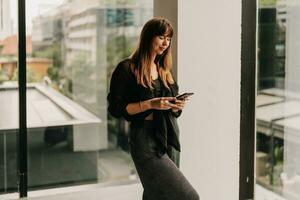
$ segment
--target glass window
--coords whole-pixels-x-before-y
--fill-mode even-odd
[[[300,199],[300,106],[300,58],[299,60],[300,40],[300,2],[292,0],[259,0],[258,31],[258,54],[257,61],[258,65],[257,104],[256,112],[257,128],[256,176],[257,186],[257,199]]]
[[[17,137],[19,126],[19,121],[18,117],[19,111],[18,106],[19,108],[18,83],[17,85],[18,78],[16,74],[17,70],[18,52],[17,45],[18,39],[16,30],[17,24],[12,20],[17,18],[17,9],[12,8],[12,4],[15,5],[17,4],[15,0],[0,0],[0,194],[4,194],[17,192]]]
[[[102,183],[119,184],[138,180],[134,166],[128,151],[127,136],[127,129],[128,125],[125,121],[112,118],[107,111],[107,95],[112,72],[120,60],[128,57],[137,44],[139,34],[143,24],[153,16],[153,0],[53,0],[49,1],[39,0],[33,1],[27,0],[26,4],[27,66],[27,105],[28,149],[28,187],[29,191],[50,188],[96,183]],[[6,16],[3,20],[5,30],[0,29],[0,113],[6,113],[5,118],[1,115],[0,124],[0,192],[16,191],[17,176],[16,153],[16,138],[18,118],[17,91],[17,45],[16,16],[10,21],[10,14],[3,12],[11,6],[11,10],[17,14],[17,5],[10,0],[0,0],[0,16]],[[8,51],[6,46],[15,48],[9,51],[9,55],[2,53]],[[13,27],[6,24],[13,20]],[[8,119],[12,126],[7,125]]]

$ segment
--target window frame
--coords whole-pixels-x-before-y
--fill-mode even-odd
[[[257,22],[257,1],[253,0],[242,0],[242,22],[241,45],[241,95],[240,99],[241,103],[240,112],[240,163],[239,198],[240,200],[249,199],[254,199],[255,174],[255,151],[256,121],[255,117],[256,83],[256,54]]]
[[[26,14],[25,12],[26,8],[25,4],[26,0],[18,0],[18,40],[19,38],[18,47],[18,64],[19,72],[18,76],[19,92],[19,134],[17,134],[17,167],[18,187],[19,197],[22,198],[27,197],[28,187],[28,168],[27,159],[28,161],[27,154],[28,150],[27,145],[27,123],[26,112],[27,114],[26,105],[27,105],[26,100],[26,40]]]
[[[257,9],[257,2],[253,0],[242,0],[242,10],[241,57],[241,83],[240,132],[240,164],[239,168],[240,172],[239,189],[239,199],[254,199],[254,189],[255,181],[254,177],[255,165],[255,110],[256,84],[256,31]],[[19,76],[18,82],[19,86],[19,133],[17,138],[18,158],[18,166],[17,170],[18,180],[18,187],[19,197],[22,198],[27,197],[28,185],[28,180],[27,173],[28,169],[27,162],[27,134],[26,101],[26,25],[25,0],[18,0],[18,28],[19,42],[18,46],[19,52],[18,56]]]

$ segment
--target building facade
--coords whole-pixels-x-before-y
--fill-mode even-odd
[[[12,25],[12,21],[10,13],[10,0],[0,0],[0,40],[1,40],[8,36],[12,34],[12,30],[13,26]]]

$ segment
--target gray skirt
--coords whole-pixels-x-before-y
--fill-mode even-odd
[[[147,121],[145,120],[142,126],[135,127],[131,127],[129,136],[129,140],[130,152],[136,168],[140,179],[144,189],[143,196],[143,200],[199,200],[199,195],[170,158],[167,153],[161,152],[154,137],[154,125],[152,121]]]

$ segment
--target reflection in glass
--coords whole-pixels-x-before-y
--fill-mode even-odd
[[[256,179],[258,184],[264,188],[271,191],[275,194],[279,195],[284,199],[300,199],[300,99],[300,66],[299,54],[300,46],[300,2],[293,0],[279,0],[275,1],[259,0],[258,35],[258,85],[257,108],[256,112],[257,120],[257,143],[256,166]]]
[[[128,153],[128,149],[126,131],[127,125],[124,121],[113,119],[107,112],[107,102],[106,98],[109,80],[112,72],[120,60],[130,55],[138,40],[138,36],[142,26],[153,15],[152,0],[128,0],[124,1],[114,0],[56,0],[47,2],[43,1],[27,1],[27,35],[30,40],[31,49],[27,49],[27,97],[28,125],[29,171],[28,177],[30,190],[65,186],[70,185],[79,185],[87,183],[110,182],[110,184],[118,184],[122,181],[136,181],[137,177],[134,166]]]
[[[16,30],[17,24],[13,19],[16,19],[17,13],[17,8],[12,6],[17,4],[15,0],[0,0],[0,194],[4,194],[13,192],[17,192],[17,152],[16,143],[19,126],[18,119],[19,108],[18,110],[19,101],[18,92],[17,94],[18,87],[17,83],[18,79],[16,72],[17,71],[18,51],[17,47],[18,47]]]

